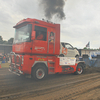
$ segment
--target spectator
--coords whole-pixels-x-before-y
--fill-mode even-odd
[[[37,38],[37,40],[43,40],[44,37],[42,33],[40,32],[39,31]]]
[[[49,42],[55,43],[54,42],[54,33],[52,32],[50,33]]]
[[[6,58],[4,54],[2,63],[5,63]]]
[[[5,55],[6,59],[5,57],[6,63],[8,62],[8,58],[7,54]]]

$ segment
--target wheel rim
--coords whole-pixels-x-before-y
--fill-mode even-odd
[[[44,78],[45,74],[44,70],[42,69],[38,69],[36,72],[36,76],[39,80],[40,79]]]
[[[77,70],[77,71],[80,75],[83,71],[83,70],[81,66],[79,66]]]
[[[78,68],[78,71],[81,71],[81,68]]]

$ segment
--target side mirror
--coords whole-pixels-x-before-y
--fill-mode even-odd
[[[31,38],[32,41],[33,39],[34,41],[35,37],[36,32],[34,31],[32,31]]]

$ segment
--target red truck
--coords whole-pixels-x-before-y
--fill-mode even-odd
[[[67,44],[65,43],[60,43],[60,24],[55,24],[51,22],[42,20],[27,18],[28,19],[24,19],[19,22],[14,26],[15,30],[15,35],[14,42],[12,47],[11,58],[11,63],[9,69],[9,71],[11,71],[16,74],[19,75],[23,74],[24,75],[28,75],[30,74],[34,79],[39,80],[43,79],[44,78],[49,74],[61,73],[66,74],[71,73],[82,74],[83,70],[84,70],[85,64],[83,61],[76,60],[75,56],[76,55],[67,57],[68,51],[70,49],[70,50],[74,50],[74,48],[69,48],[66,47]],[[71,55],[71,52],[70,53]]]

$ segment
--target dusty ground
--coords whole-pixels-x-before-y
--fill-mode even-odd
[[[96,80],[91,80],[84,82],[79,83],[65,86],[58,88],[47,91],[46,90],[43,94],[43,91],[41,95],[41,93],[36,96],[31,97],[33,96],[32,95],[21,98],[21,100],[100,100],[100,79],[94,79]]]
[[[91,68],[87,67],[82,75],[75,75],[71,74],[67,75],[49,75],[45,80],[39,81],[35,81],[29,78],[19,77],[9,72],[7,68],[0,68],[0,100],[100,100],[100,68]]]

